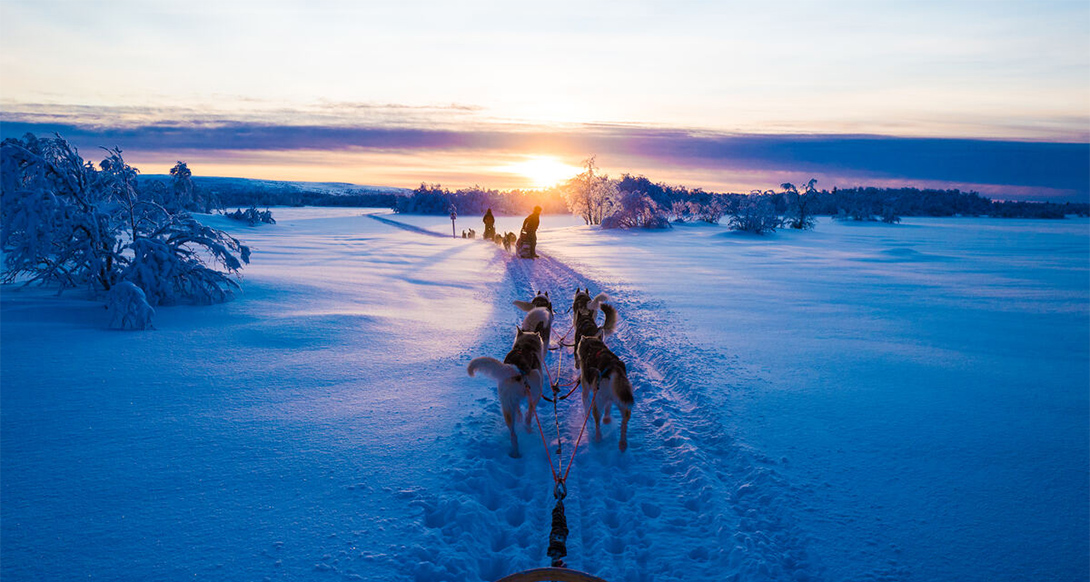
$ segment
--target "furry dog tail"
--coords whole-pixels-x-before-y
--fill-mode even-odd
[[[595,297],[587,304],[587,308],[591,310],[596,310],[600,308],[603,303],[610,300],[609,296],[603,292],[604,293],[600,293]]]
[[[536,307],[530,302],[520,300],[516,300],[512,302],[515,306],[524,311],[528,312],[534,309]]]
[[[601,329],[607,334],[611,334],[614,333],[618,319],[617,312],[611,305],[602,303],[600,307],[605,317],[604,322]]]
[[[505,364],[494,358],[490,357],[479,357],[472,360],[467,367],[468,376],[475,377],[479,371],[496,382],[520,376],[521,375],[517,367],[509,364]]]
[[[522,323],[521,329],[526,332],[541,332],[551,327],[551,318],[548,309],[543,307],[537,307],[529,310]]]

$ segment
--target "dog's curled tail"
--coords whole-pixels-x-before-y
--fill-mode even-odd
[[[603,303],[610,300],[609,296],[603,292],[594,297],[587,305],[587,308],[591,310],[596,310],[600,308]]]
[[[614,333],[618,319],[617,310],[612,306],[604,303],[600,306],[605,318],[602,328],[606,334],[610,334]]]
[[[516,300],[512,302],[515,306],[524,311],[529,312],[536,307],[530,302],[520,300]]]
[[[468,376],[476,377],[477,372],[481,372],[494,380],[499,381],[520,376],[520,372],[516,366],[504,363],[492,357],[479,357],[472,360],[467,367]]]
[[[550,327],[550,314],[547,308],[541,307],[537,307],[530,310],[525,317],[522,324],[521,329],[526,332],[531,332],[535,331],[540,332]]]

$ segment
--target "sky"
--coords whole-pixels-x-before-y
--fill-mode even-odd
[[[421,182],[506,188],[542,187],[571,176],[592,154],[604,172],[643,174],[654,180],[720,191],[748,191],[819,178],[819,186],[882,185],[975,189],[999,198],[1073,200],[1090,199],[1090,3],[1081,0],[1054,2],[625,2],[621,3],[174,1],[95,2],[3,0],[0,4],[0,135],[60,132],[93,159],[97,146],[122,147],[129,162],[146,173],[165,173],[176,160],[186,160],[195,174],[413,187]]]

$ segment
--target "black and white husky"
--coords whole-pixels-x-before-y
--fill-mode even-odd
[[[628,379],[625,365],[602,341],[600,335],[584,337],[577,347],[577,362],[581,362],[581,380],[583,407],[585,412],[589,409],[595,420],[595,441],[601,441],[600,422],[610,423],[612,407],[616,406],[620,412],[622,420],[620,431],[619,448],[623,453],[627,448],[627,428],[634,402],[632,387]]]
[[[496,381],[504,420],[510,431],[512,448],[510,453],[512,457],[520,457],[517,437],[514,426],[515,422],[524,419],[526,430],[530,431],[535,409],[542,395],[544,374],[543,363],[544,345],[540,335],[535,332],[524,332],[519,328],[512,349],[506,356],[503,362],[491,357],[479,357],[472,360],[467,367],[468,376],[475,377],[478,371]],[[528,403],[524,414],[521,409],[521,402],[525,399]]]
[[[544,309],[548,316],[540,332],[546,349],[548,349],[551,336],[551,327],[554,317],[554,312],[552,304],[547,291],[539,291],[530,302],[518,300],[513,301],[515,306],[524,311],[528,312],[522,328],[525,331],[534,331],[533,327],[528,328],[526,325],[535,309]],[[533,321],[536,325],[537,320]]]
[[[617,321],[617,314],[615,308],[604,302],[609,301],[609,297],[604,293],[600,293],[592,299],[588,289],[582,290],[577,288],[573,301],[572,309],[575,353],[578,354],[578,347],[583,338],[598,335],[600,331],[609,334],[614,332]],[[597,323],[597,313],[600,308],[605,317],[601,328]],[[580,358],[576,357],[576,368],[581,366]]]

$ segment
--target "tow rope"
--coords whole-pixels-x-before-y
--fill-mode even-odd
[[[566,467],[563,463],[563,452],[557,403],[568,398],[580,384],[579,378],[564,384],[565,388],[573,386],[566,394],[560,396],[561,385],[559,377],[562,366],[564,339],[572,330],[571,329],[557,340],[557,348],[550,347],[547,351],[559,350],[557,365],[557,379],[555,382],[547,364],[544,367],[554,396],[550,399],[543,394],[542,398],[552,403],[554,408],[554,425],[557,437],[556,464],[552,460],[552,456],[536,407],[534,413],[554,483],[553,493],[556,503],[552,511],[552,521],[547,554],[551,559],[552,568],[561,568],[565,566],[563,559],[567,554],[566,541],[569,531],[567,526],[564,503],[567,493],[566,483],[597,396],[597,389],[592,395],[590,405],[584,412],[584,418]],[[530,387],[526,383],[527,396],[530,396]]]

